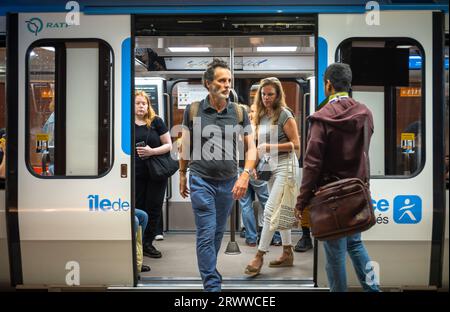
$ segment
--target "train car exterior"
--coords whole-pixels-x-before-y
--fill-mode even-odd
[[[182,1],[120,6],[112,2],[86,1],[78,4],[74,1],[63,5],[51,2],[41,7],[31,6],[6,3],[0,10],[0,45],[0,55],[7,58],[1,91],[6,90],[7,122],[7,164],[5,188],[0,191],[0,283],[20,287],[114,286],[135,287],[139,285],[137,271],[133,230],[134,214],[132,100],[135,86],[156,85],[160,91],[157,108],[170,124],[173,120],[173,104],[165,88],[170,79],[161,79],[157,72],[150,78],[135,72],[136,22],[144,15],[147,19],[176,16],[206,16],[213,18],[268,15],[285,16],[312,16],[314,21],[311,78],[309,108],[301,111],[300,121],[316,110],[324,99],[322,78],[325,68],[333,62],[349,60],[349,51],[359,47],[365,53],[381,47],[404,49],[409,57],[409,67],[382,73],[387,77],[406,69],[409,83],[390,86],[363,83],[353,88],[353,98],[369,105],[374,116],[376,130],[370,152],[371,166],[371,188],[377,225],[362,235],[379,275],[382,288],[448,288],[448,177],[445,185],[445,157],[448,153],[448,70],[445,66],[445,52],[448,61],[448,5],[438,4],[403,5],[380,2],[350,1],[346,6],[324,1],[300,5],[291,0],[263,6],[251,0],[246,5],[213,1],[199,5]],[[55,146],[65,146],[57,150],[53,175],[45,175],[50,141],[38,127],[51,115],[52,100],[36,100],[36,92],[48,93],[64,108],[53,111],[64,121],[64,128],[55,128],[66,135],[55,136]],[[326,287],[325,257],[321,243],[315,242],[313,282],[315,286]],[[173,176],[169,206],[189,205],[176,195],[177,177]],[[35,55],[54,58],[53,77]],[[415,143],[414,168],[410,162],[407,140]],[[349,286],[357,286],[357,280],[348,262]],[[57,72],[62,63],[65,69],[64,78]],[[412,133],[411,124],[417,126],[412,139],[407,135]]]

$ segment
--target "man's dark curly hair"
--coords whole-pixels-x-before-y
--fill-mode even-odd
[[[324,81],[330,80],[331,84],[335,90],[335,91],[340,92],[348,92],[351,86],[352,78],[352,72],[350,67],[348,64],[340,63],[334,63],[329,65],[325,73],[324,77]]]
[[[228,66],[227,62],[223,61],[222,59],[214,58],[212,62],[207,65],[207,68],[203,74],[202,79],[202,83],[205,88],[206,88],[206,81],[210,82],[214,80],[214,76],[215,70],[218,67],[224,68],[230,70],[229,66]]]

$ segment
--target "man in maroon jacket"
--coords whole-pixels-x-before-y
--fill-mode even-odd
[[[353,75],[350,68],[347,64],[335,63],[329,66],[324,74],[325,94],[328,98],[328,103],[318,111],[309,117],[310,127],[308,142],[303,165],[303,177],[296,207],[297,211],[296,215],[299,219],[303,210],[307,205],[315,189],[322,185],[327,184],[328,177],[349,178],[357,177],[363,180],[368,180],[365,154],[364,149],[364,128],[367,124],[368,130],[367,144],[369,144],[374,129],[372,114],[366,106],[350,98],[348,93]],[[361,233],[338,239],[325,241],[324,246],[326,257],[326,269],[329,285],[331,291],[347,291],[346,270],[346,251],[348,251],[360,283],[365,291],[379,291],[378,278],[374,271],[374,267],[361,240]]]

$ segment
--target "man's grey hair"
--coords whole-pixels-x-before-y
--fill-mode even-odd
[[[219,67],[224,68],[230,70],[229,66],[228,66],[227,62],[223,61],[222,59],[214,58],[212,62],[207,65],[207,68],[203,74],[202,79],[202,83],[205,88],[207,88],[206,84],[206,80],[210,82],[214,80],[215,68]]]
[[[352,78],[352,72],[350,67],[348,64],[340,63],[333,63],[327,67],[324,77],[325,83],[328,79],[330,81],[334,89],[338,92],[348,92],[351,86]]]

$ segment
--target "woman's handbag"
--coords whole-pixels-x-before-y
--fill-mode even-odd
[[[317,190],[309,203],[311,228],[312,235],[319,240],[331,240],[340,238],[361,232],[369,229],[376,223],[368,181],[364,182],[358,178],[347,178],[326,184]],[[368,148],[367,143],[367,123],[364,129],[364,153],[366,161],[366,174],[368,178],[370,177],[369,170],[369,165],[367,155]]]
[[[269,181],[272,175],[272,171],[269,163],[270,159],[270,155],[266,154],[260,159],[256,168],[256,172],[257,178],[258,180]]]
[[[170,177],[179,169],[179,165],[178,161],[173,159],[170,152],[168,152],[165,154],[152,156],[146,160],[147,169],[152,180],[162,180],[166,179]]]
[[[163,180],[167,179],[173,175],[179,168],[179,164],[177,160],[173,159],[170,151],[166,153],[159,155],[155,155],[151,156],[145,160],[148,172],[151,180]],[[150,132],[148,132],[147,137],[144,143],[148,142],[148,137]]]

